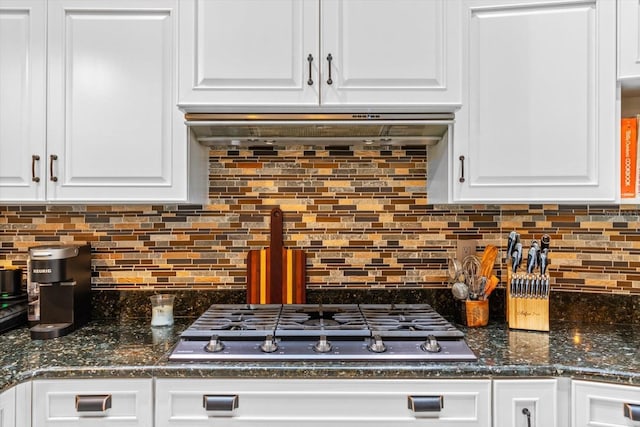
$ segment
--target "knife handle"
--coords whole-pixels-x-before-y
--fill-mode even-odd
[[[507,259],[509,259],[512,255],[513,250],[515,249],[515,245],[518,241],[519,240],[519,236],[517,232],[515,231],[511,231],[508,238],[507,255]]]
[[[512,272],[515,273],[517,269],[520,264],[522,257],[522,244],[518,242],[515,246],[515,250],[512,255]]]
[[[528,252],[527,261],[527,273],[531,274],[537,265],[537,251],[536,246],[532,246],[529,250]]]
[[[548,253],[548,249],[544,248],[541,252],[540,257],[540,266],[541,274],[544,276],[549,263]]]
[[[541,250],[545,250],[545,249],[549,250],[550,244],[550,237],[548,234],[544,234],[541,238],[540,244],[540,248]]]

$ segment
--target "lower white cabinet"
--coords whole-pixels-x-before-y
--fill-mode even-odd
[[[55,379],[27,381],[0,394],[0,427],[83,426],[117,426],[196,427],[200,426],[281,427],[370,426],[543,427],[640,427],[640,387],[556,378],[532,379],[441,379],[434,380],[379,379],[223,379],[150,378],[146,379]]]
[[[7,427],[15,425],[15,387],[0,393],[0,427]]]
[[[156,379],[156,427],[231,426],[255,427],[286,426],[322,427],[327,426],[458,426],[490,426],[491,380],[374,380],[340,379],[303,380],[293,379],[210,379],[195,380],[175,379]]]
[[[153,426],[153,379],[75,379],[53,380],[33,380],[33,403],[32,427],[55,426],[89,426],[93,427],[108,426],[144,426],[149,427]]]
[[[568,425],[569,380],[563,379],[506,379],[493,381],[493,409],[494,427],[563,427]]]
[[[31,427],[32,399],[32,382],[27,382],[21,383],[14,387],[15,397],[15,427]]]
[[[582,381],[572,381],[572,427],[619,427],[640,426],[640,387]],[[638,420],[633,422],[632,417]]]

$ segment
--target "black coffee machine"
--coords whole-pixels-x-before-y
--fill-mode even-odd
[[[29,280],[27,286],[29,305],[28,317],[31,327],[31,339],[46,339],[64,336],[87,323],[90,317],[91,257],[91,249],[89,245],[53,245],[33,247],[29,251]]]

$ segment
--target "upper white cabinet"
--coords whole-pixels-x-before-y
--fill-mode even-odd
[[[391,108],[452,111],[460,105],[460,65],[459,61],[460,5],[459,0],[379,0],[374,2],[359,0],[181,0],[180,5],[181,34],[180,49],[180,106],[187,111],[217,111],[242,110],[255,111],[257,107],[276,109],[322,107],[326,109],[387,107]]]
[[[0,101],[0,201],[76,201],[85,202],[128,201],[187,201],[189,196],[187,132],[177,106],[177,0],[97,0],[89,2],[81,0],[13,1],[1,0],[0,85],[3,95]],[[20,34],[17,39],[8,35]]]
[[[42,180],[46,138],[46,15],[44,0],[0,0],[0,200],[41,200],[44,196],[44,183],[38,184],[32,180]]]
[[[616,2],[608,0],[465,0],[463,4],[463,106],[456,115],[453,147],[449,153],[449,199],[458,202],[614,202],[617,198],[617,173],[615,32]]]
[[[460,23],[460,2],[448,0],[390,0],[384,1],[348,0],[323,0],[321,4],[321,54],[322,58],[321,79],[321,104],[329,106],[358,105],[375,107],[387,105],[404,107],[432,105],[440,111],[445,105],[450,112],[459,107],[461,70],[459,57]],[[331,54],[332,61],[326,59]]]
[[[48,55],[48,150],[46,162],[50,168],[47,176],[48,188],[48,198],[56,200],[186,200],[186,175],[187,165],[186,132],[179,112],[175,107],[175,60],[177,36],[177,9],[175,0],[108,0],[87,2],[83,0],[49,0]]]
[[[636,79],[640,78],[640,1],[636,0],[618,0],[618,78],[623,79]]]
[[[180,104],[199,105],[215,104],[220,106],[262,104],[316,105],[319,93],[318,66],[320,60],[318,53],[319,33],[318,0],[181,0],[180,5]]]

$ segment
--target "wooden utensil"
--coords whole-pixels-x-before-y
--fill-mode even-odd
[[[493,245],[487,245],[484,251],[481,259],[480,276],[490,278],[497,256],[498,252],[498,248]]]
[[[274,208],[271,212],[270,235],[270,247],[259,250],[250,250],[247,257],[247,304],[305,304],[306,268],[306,255],[304,251],[297,249],[287,249],[283,247],[283,214],[281,208]]]
[[[497,286],[499,282],[499,279],[494,275],[492,275],[489,279],[485,288],[484,293],[484,298],[487,299],[492,292]]]

